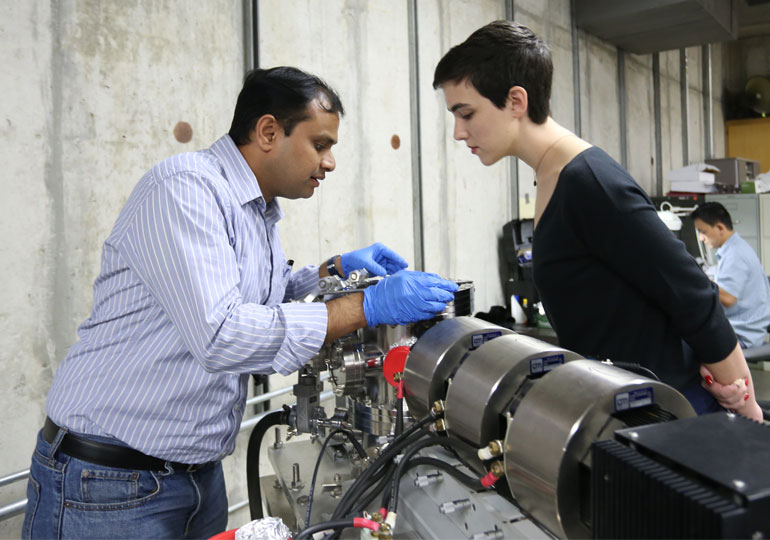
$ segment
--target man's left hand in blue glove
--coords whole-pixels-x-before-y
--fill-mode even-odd
[[[398,254],[381,243],[377,242],[370,246],[334,257],[326,265],[331,274],[336,269],[341,278],[346,278],[353,270],[365,269],[371,276],[384,276],[393,274],[407,267],[408,263]],[[334,268],[329,268],[333,264]]]

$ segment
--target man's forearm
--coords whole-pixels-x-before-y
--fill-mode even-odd
[[[719,299],[721,304],[725,307],[732,307],[737,302],[737,298],[729,293],[725,291],[719,286]]]
[[[363,293],[353,293],[330,301],[326,303],[328,314],[327,332],[325,342],[328,343],[367,325],[363,307]]]

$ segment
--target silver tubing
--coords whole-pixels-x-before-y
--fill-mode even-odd
[[[268,411],[243,421],[242,422],[239,431],[241,432],[248,429],[253,427],[264,417],[273,412],[277,412],[283,409],[273,409],[275,410]],[[333,396],[333,391],[329,390],[320,394],[320,400],[323,401]]]
[[[24,499],[7,505],[0,507],[0,521],[4,520],[17,515],[24,513],[28,499]]]
[[[574,110],[574,132],[580,137],[582,137],[581,97],[580,69],[579,46],[579,31],[576,24],[576,17],[575,0],[570,0],[571,20],[572,55],[573,67],[573,88]]]
[[[419,52],[417,4],[416,0],[407,0],[408,25],[410,107],[411,141],[412,196],[413,210],[414,255],[414,270],[424,270],[424,236],[422,202],[421,134],[420,117],[419,82]]]
[[[245,405],[249,406],[271,400],[272,399],[281,395],[289,393],[293,390],[293,386],[287,386],[267,393],[256,396],[251,398],[246,401]],[[320,382],[326,381],[329,377],[329,373],[323,373],[320,377]]]
[[[627,138],[627,111],[626,96],[625,57],[625,53],[622,49],[617,49],[617,66],[618,88],[619,115],[620,143],[620,150],[621,164],[624,168],[628,169]]]
[[[510,157],[509,162],[509,219],[519,219],[519,183],[518,166],[519,162],[518,158]],[[505,18],[511,21],[515,21],[515,11],[514,0],[505,0]]]
[[[21,480],[26,479],[29,475],[29,469],[20,471],[1,478],[0,479],[0,487],[14,483]]]
[[[711,53],[711,44],[702,45],[702,52],[701,56],[702,64],[703,96],[704,118],[704,154],[705,159],[712,159],[714,154],[713,133],[712,72]]]
[[[663,194],[663,182],[662,149],[661,94],[660,65],[659,52],[654,52],[652,58],[653,64],[652,68],[653,72],[653,88],[654,110],[655,148],[656,178],[655,195],[659,196]]]
[[[255,0],[242,0],[243,14],[244,40],[244,66],[245,72],[249,72],[255,68],[255,55],[254,38],[255,34],[254,21]]]
[[[685,48],[680,48],[680,103],[681,115],[682,137],[682,165],[685,166],[689,165],[689,95],[688,72],[688,63],[687,52]]]

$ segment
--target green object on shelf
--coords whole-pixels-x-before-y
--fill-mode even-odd
[[[537,317],[536,326],[539,328],[547,328],[552,329],[552,327],[545,314],[538,314]]]
[[[756,193],[755,184],[753,181],[745,181],[741,183],[741,193]]]

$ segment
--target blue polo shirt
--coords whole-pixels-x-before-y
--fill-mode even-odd
[[[731,236],[717,251],[718,262],[715,280],[719,287],[739,300],[730,308],[724,307],[725,313],[738,337],[746,347],[755,347],[763,344],[767,329],[770,324],[770,284],[758,257],[749,244],[735,232]]]

